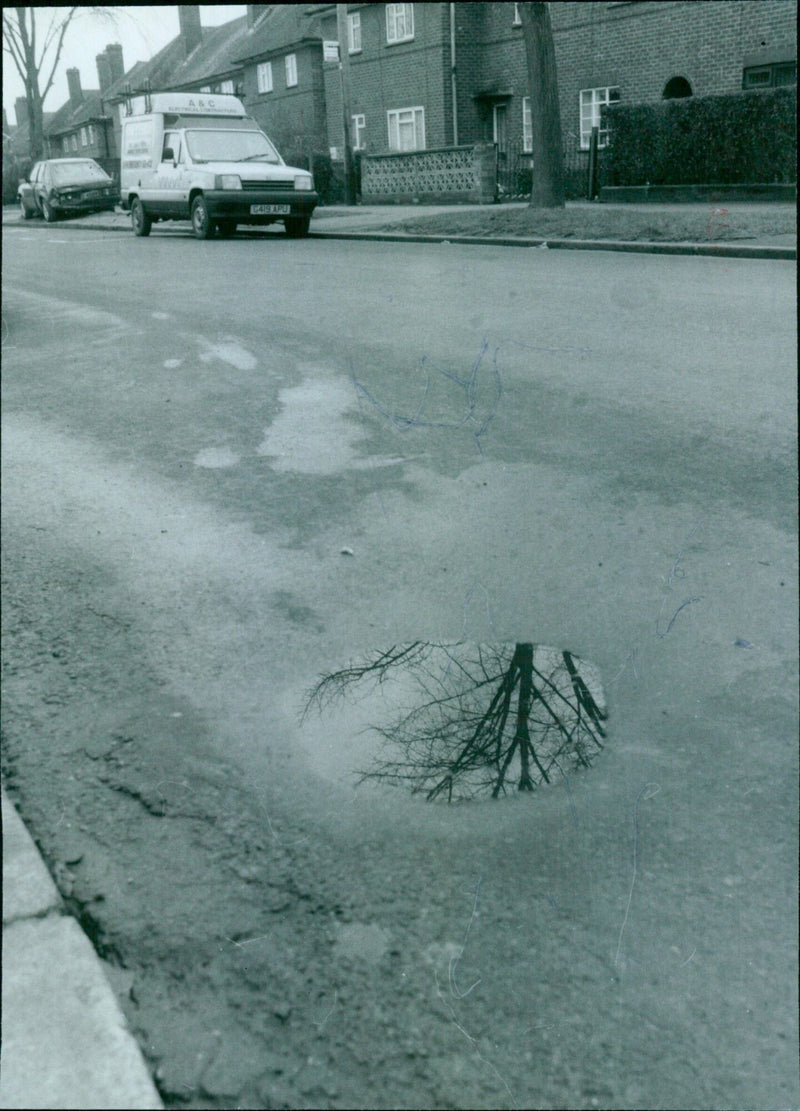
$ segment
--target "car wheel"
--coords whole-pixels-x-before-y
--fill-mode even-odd
[[[41,201],[42,211],[45,221],[51,223],[56,221],[57,215],[47,199],[42,197]]]
[[[138,237],[145,237],[150,234],[152,223],[150,216],[146,213],[142,204],[139,198],[135,197],[131,204],[131,224],[134,235]]]
[[[193,233],[199,239],[208,239],[213,236],[215,229],[215,225],[209,214],[205,200],[202,195],[198,195],[193,201],[191,209],[191,218]]]
[[[303,238],[308,236],[310,224],[310,215],[301,215],[303,216],[286,218],[284,221],[285,230],[287,235],[292,238]]]
[[[220,237],[226,238],[230,237],[235,233],[237,226],[237,221],[225,219],[217,220],[217,226]]]
[[[24,199],[20,196],[19,201],[21,215],[23,220],[27,220],[31,219],[33,214],[31,213],[25,204]]]

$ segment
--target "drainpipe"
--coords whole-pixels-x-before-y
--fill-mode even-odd
[[[451,83],[452,105],[453,129],[453,146],[458,146],[458,123],[457,100],[456,52],[455,13],[456,4],[451,2],[450,6],[450,42],[451,64]]]

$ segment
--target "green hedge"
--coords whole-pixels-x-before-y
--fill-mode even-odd
[[[755,184],[796,181],[797,138],[796,133],[796,86],[721,96],[693,97],[663,101],[655,104],[613,105],[607,110],[612,136],[603,158],[606,182],[614,185]]]

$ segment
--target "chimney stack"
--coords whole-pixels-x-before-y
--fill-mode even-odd
[[[80,76],[80,71],[74,67],[66,70],[66,74],[68,82],[70,101],[74,107],[80,104],[83,98]]]
[[[113,82],[111,74],[111,67],[109,59],[105,52],[96,56],[96,61],[100,91],[103,95]]]
[[[253,28],[260,17],[266,5],[251,5],[247,4],[247,24],[248,28]]]
[[[183,42],[184,56],[188,57],[192,52],[202,41],[202,34],[200,10],[199,5],[180,5],[178,9],[180,29],[180,34]]]
[[[118,43],[106,45],[105,54],[108,59],[111,70],[111,77],[112,83],[116,83],[124,77],[123,47]]]
[[[28,121],[28,106],[26,97],[17,97],[15,101],[15,112],[17,124],[17,127],[23,127]]]

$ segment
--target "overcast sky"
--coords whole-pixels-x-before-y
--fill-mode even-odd
[[[67,32],[55,79],[44,105],[45,111],[53,112],[59,109],[68,98],[66,70],[73,67],[80,69],[82,88],[96,90],[99,86],[95,57],[110,43],[118,42],[122,45],[125,70],[129,70],[135,62],[148,60],[179,33],[178,6],[107,6],[97,13],[85,9],[77,14]],[[17,97],[24,95],[24,86],[9,55],[3,52],[3,104],[11,124],[15,123],[14,103]],[[201,20],[204,26],[215,26],[245,14],[247,5],[201,5]],[[37,22],[37,41],[43,43],[46,29],[53,19],[62,18],[69,9],[38,7],[34,9]],[[48,76],[52,67],[53,51],[49,52],[42,74]]]

